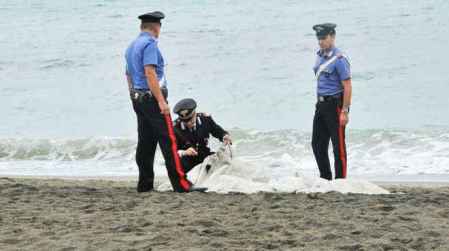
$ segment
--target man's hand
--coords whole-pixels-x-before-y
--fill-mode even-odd
[[[188,148],[188,149],[184,151],[184,155],[187,156],[197,156],[198,154],[196,150],[192,147]]]
[[[339,118],[339,122],[340,126],[346,126],[349,121],[349,117],[348,113],[347,113],[343,111],[340,114]]]
[[[232,145],[232,140],[230,136],[231,135],[226,134],[223,138],[223,143],[226,145]]]
[[[170,114],[170,108],[167,103],[168,102],[163,101],[162,102],[158,102],[159,107],[161,111],[161,114],[168,115]]]

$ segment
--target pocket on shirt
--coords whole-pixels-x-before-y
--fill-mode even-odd
[[[324,77],[329,78],[333,75],[336,69],[335,65],[333,64],[331,65],[330,65],[324,69],[322,73]]]
[[[334,64],[332,64],[329,66],[324,70],[322,75],[327,79],[327,80],[338,81],[338,75],[336,71],[336,65]]]

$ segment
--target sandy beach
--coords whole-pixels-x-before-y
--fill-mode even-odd
[[[449,187],[387,186],[392,193],[387,195],[370,195],[330,193],[288,194],[259,193],[255,194],[229,194],[203,193],[180,194],[169,192],[156,192],[136,194],[133,181],[74,180],[1,177],[0,182],[0,250],[7,250],[449,250]]]

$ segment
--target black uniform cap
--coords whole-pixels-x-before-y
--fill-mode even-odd
[[[323,24],[318,24],[313,26],[313,30],[317,31],[316,32],[316,36],[319,38],[324,38],[328,35],[331,34],[335,34],[335,29],[337,25],[333,23],[325,23]]]
[[[190,119],[193,114],[193,113],[197,106],[197,104],[195,100],[190,98],[180,100],[174,107],[173,110],[174,113],[178,114],[181,119]]]
[[[165,17],[165,16],[162,12],[158,11],[153,11],[155,12],[151,12],[138,16],[139,19],[142,20],[142,23],[146,22],[151,23],[160,23],[161,19],[164,19]]]

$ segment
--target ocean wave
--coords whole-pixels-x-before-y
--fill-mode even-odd
[[[76,139],[40,139],[12,138],[0,140],[0,174],[29,175],[121,176],[134,175],[137,169],[134,159],[136,144],[136,138],[121,138],[95,137]],[[437,175],[448,177],[449,173],[449,130],[442,128],[429,128],[421,130],[349,130],[347,135],[348,155],[348,175],[352,177],[383,177]],[[295,177],[305,174],[317,175],[317,169],[311,146],[311,133],[294,130],[262,131],[235,129],[230,131],[233,137],[233,146],[232,151],[235,159],[248,166],[252,166],[260,173],[260,177],[270,179],[282,179],[286,177]],[[162,156],[158,150],[155,162],[155,174],[164,176],[166,172]],[[211,148],[216,150],[220,145],[219,141],[211,140]],[[332,163],[332,152],[330,148],[329,155]]]
[[[132,158],[135,150],[135,140],[115,138],[96,138],[74,139],[30,139],[23,138],[19,139],[2,139],[0,145],[0,160],[8,161],[15,160],[60,160],[65,161],[88,160],[99,160],[122,159]]]
[[[5,138],[0,140],[0,160],[84,160],[88,159],[103,160],[121,158],[132,158],[136,145],[136,138],[93,137],[92,138],[60,139]],[[347,141],[349,154],[356,155],[358,159],[369,158],[388,154],[401,156],[424,155],[443,157],[449,154],[449,129],[439,128],[432,128],[419,130],[348,130]],[[287,154],[298,158],[311,152],[311,133],[295,130],[257,131],[253,130],[235,129],[231,130],[234,140],[234,147],[236,152],[243,156],[268,156],[277,157]],[[213,146],[218,142],[212,142]]]

